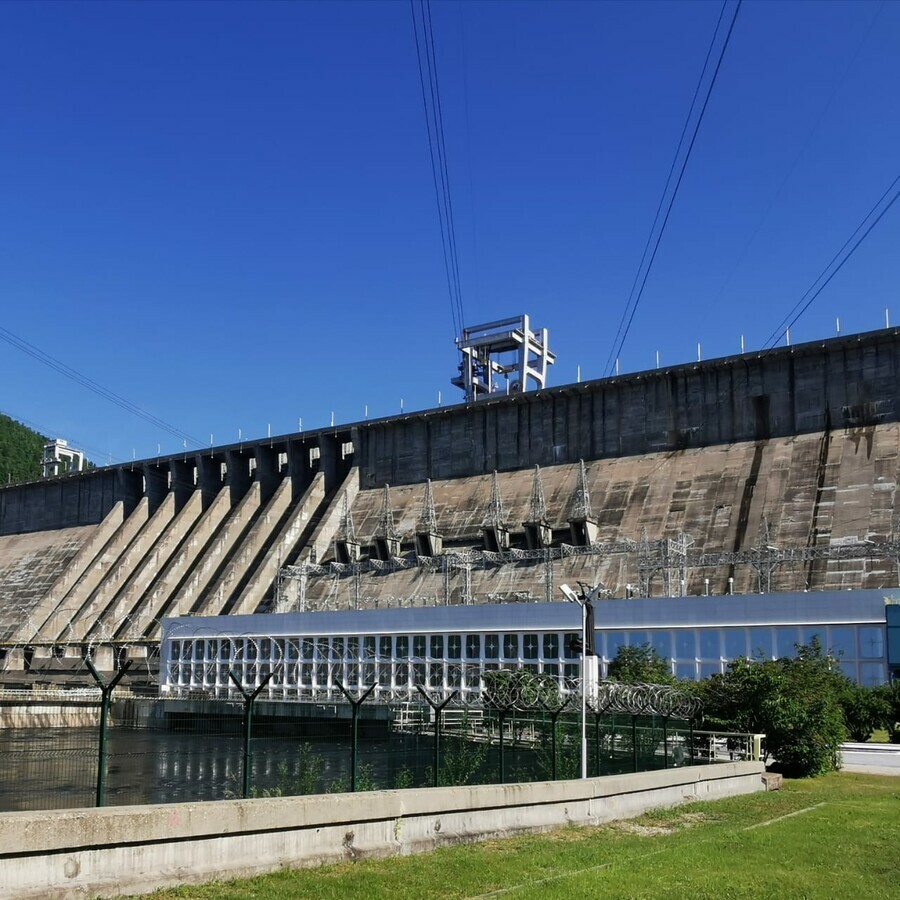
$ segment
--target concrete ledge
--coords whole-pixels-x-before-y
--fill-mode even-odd
[[[455,843],[573,824],[595,824],[635,816],[650,809],[764,790],[762,763],[727,763],[575,781],[391,791],[114,808],[10,813],[0,815],[0,868],[3,898],[67,898],[137,893],[175,884],[244,876],[277,870],[369,856],[403,855]]]

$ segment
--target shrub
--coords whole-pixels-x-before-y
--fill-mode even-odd
[[[797,645],[797,657],[755,661],[739,659],[730,663],[726,674],[713,676],[704,686],[703,691],[707,725],[721,729],[765,734],[767,755],[775,759],[777,767],[786,774],[797,777],[811,776],[827,772],[839,767],[839,747],[847,734],[841,702],[849,684],[833,656],[823,653],[819,640],[815,637],[809,645]]]
[[[608,675],[610,679],[625,683],[673,684],[675,680],[672,675],[669,662],[661,657],[648,642],[638,646],[619,646],[616,657],[609,663]]]
[[[885,716],[884,723],[888,733],[888,740],[892,743],[900,743],[900,681],[896,681],[892,684],[884,685],[876,689],[878,694],[885,706]]]
[[[879,689],[867,688],[851,683],[847,687],[841,699],[842,710],[846,727],[851,740],[859,742],[867,742],[877,728],[886,727],[891,714],[891,705],[886,694]]]

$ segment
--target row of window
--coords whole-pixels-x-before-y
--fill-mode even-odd
[[[232,638],[172,641],[172,656],[183,659],[233,661],[290,661],[447,660],[451,661],[498,660],[533,662],[578,659],[578,654],[570,644],[576,633],[512,633],[356,636],[278,639],[270,638]],[[878,660],[884,657],[884,629],[881,625],[843,626],[772,626],[597,632],[597,652],[606,661],[613,659],[621,646],[651,645],[662,658],[681,661],[734,659],[742,656],[772,658],[793,655],[797,643],[809,644],[816,636],[825,648],[844,660]]]
[[[512,666],[496,663],[458,664],[435,663],[290,663],[273,667],[270,663],[246,663],[235,666],[217,663],[173,662],[169,666],[167,683],[184,687],[228,687],[232,671],[245,686],[257,686],[273,673],[268,685],[273,689],[285,688],[289,690],[337,690],[338,681],[348,689],[357,689],[375,684],[384,689],[414,689],[416,685],[438,689],[448,688],[475,691],[481,690],[481,677],[484,672],[504,668],[523,668],[535,674],[541,672],[554,678],[577,679],[581,670],[579,664],[523,664]]]
[[[579,678],[580,666],[576,663],[557,664],[549,663],[524,664],[496,663],[471,664],[419,663],[290,663],[276,667],[268,688],[288,694],[303,690],[336,692],[338,681],[350,690],[363,689],[375,683],[380,690],[414,689],[417,684],[436,689],[447,688],[473,692],[481,690],[481,673],[499,668],[523,668],[536,674],[540,672],[566,682]],[[271,664],[243,663],[238,665],[174,661],[168,668],[167,685],[189,688],[230,688],[229,672],[233,672],[244,686],[259,686],[272,669]],[[882,684],[886,676],[883,662],[873,662],[841,660],[840,664],[847,677],[866,686]],[[705,679],[724,671],[728,663],[723,660],[708,662],[694,661],[671,661],[671,671],[677,678],[690,680]],[[607,677],[608,662],[600,662],[600,677]]]

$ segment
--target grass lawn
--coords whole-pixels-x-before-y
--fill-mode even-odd
[[[253,879],[162,891],[152,895],[157,900],[205,900],[313,898],[342,900],[392,898],[466,898],[492,897],[529,898],[716,898],[899,898],[900,888],[900,778],[843,773],[806,781],[788,781],[782,791],[696,804],[648,814],[639,819],[596,827],[567,828],[548,833],[448,848],[417,856],[339,864],[320,868],[282,872]]]

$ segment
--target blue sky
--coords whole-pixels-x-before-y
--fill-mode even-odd
[[[0,3],[0,325],[203,443],[282,433],[345,421],[391,414],[459,399],[450,382],[456,362],[409,4],[388,3]],[[554,385],[602,375],[719,12],[719,2],[608,3],[446,2],[432,4],[466,322],[472,324],[526,311],[552,334]],[[700,340],[705,358],[760,347],[898,173],[900,4],[876,2],[770,3],[745,0],[651,275],[621,357],[622,372],[691,359]],[[0,342],[0,409],[86,447],[98,463],[178,451],[182,441],[110,404],[11,347]],[[844,333],[882,327],[885,306],[900,323],[900,208],[897,204],[793,330],[794,342],[831,336],[838,316]]]

